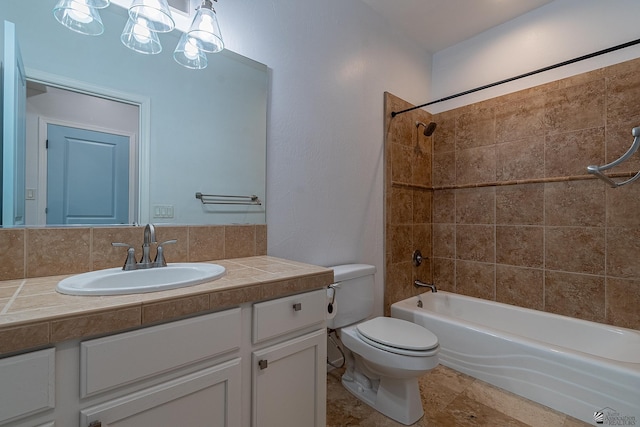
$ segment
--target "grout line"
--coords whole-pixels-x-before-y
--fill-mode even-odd
[[[8,314],[7,313],[11,306],[13,304],[25,285],[27,280],[23,279],[11,298],[10,298],[0,312],[0,315]]]

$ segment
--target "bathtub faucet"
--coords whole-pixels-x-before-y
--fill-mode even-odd
[[[431,284],[425,283],[419,280],[415,280],[414,282],[414,286],[417,288],[426,287],[426,288],[430,288],[433,293],[437,292],[437,289],[435,285],[433,284]]]

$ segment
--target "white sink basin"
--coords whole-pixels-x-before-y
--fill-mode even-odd
[[[114,268],[94,271],[73,276],[64,279],[57,284],[56,290],[61,293],[71,295],[86,295],[91,296],[132,294],[152,292],[191,286],[214,280],[224,276],[226,270],[222,265],[202,263],[173,263],[163,267],[126,271],[121,268]]]

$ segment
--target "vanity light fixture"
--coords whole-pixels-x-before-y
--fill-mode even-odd
[[[96,36],[102,34],[104,30],[104,26],[93,0],[59,0],[53,10],[54,16],[58,22],[71,30],[82,34]],[[108,7],[108,2],[100,1],[101,7],[105,2]]]
[[[175,22],[170,11],[167,0],[134,0],[128,10],[129,18],[121,35],[121,41],[128,48],[143,54],[157,54],[163,50],[157,33],[170,32],[175,28]],[[206,68],[208,61],[206,53],[216,53],[224,49],[224,44],[212,0],[202,0],[202,4],[196,9],[196,14],[187,33],[183,34],[173,54],[175,61],[185,67],[192,69],[201,69]],[[108,7],[112,0],[59,0],[53,11],[54,16],[61,24],[74,31],[88,35],[101,35],[105,29],[97,9]]]
[[[134,0],[129,9],[129,17],[135,22],[139,18],[143,18],[147,22],[148,28],[152,31],[160,33],[169,32],[175,28],[175,22],[170,12],[168,4],[166,0]]]
[[[139,17],[136,22],[130,18],[128,20],[121,35],[121,42],[127,47],[137,52],[145,54],[158,54],[163,50],[157,33],[149,29],[149,25],[144,18]]]
[[[197,8],[197,12],[195,17],[188,32],[189,36],[201,41],[201,48],[204,52],[211,53],[215,53],[221,51],[224,47],[224,45],[215,11],[211,0],[203,0],[201,5]]]
[[[207,57],[202,48],[201,42],[187,33],[184,33],[181,37],[175,50],[173,56],[176,62],[185,67],[193,69],[203,69],[207,67],[208,61]]]
[[[110,4],[110,0],[90,0],[89,2],[94,8],[98,9],[102,9],[108,7]]]

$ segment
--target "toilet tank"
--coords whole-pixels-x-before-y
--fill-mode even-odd
[[[336,316],[328,320],[327,325],[330,329],[335,329],[350,325],[365,319],[370,316],[373,311],[374,299],[374,276],[376,269],[374,265],[358,264],[348,264],[331,267],[334,271],[334,277]]]

